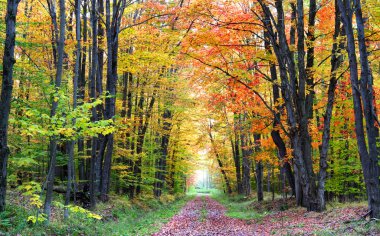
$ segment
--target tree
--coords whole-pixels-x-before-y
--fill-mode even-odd
[[[1,91],[0,110],[0,181],[0,212],[4,211],[6,204],[5,200],[6,198],[7,176],[7,169],[9,152],[8,143],[7,136],[8,138],[8,131],[9,115],[11,107],[11,103],[13,86],[13,67],[15,63],[14,53],[16,33],[16,18],[18,5],[21,0],[7,0],[7,11],[5,20],[6,24],[6,35],[4,51],[3,58],[3,74]]]
[[[372,73],[369,65],[367,48],[364,30],[365,30],[364,21],[362,15],[361,0],[347,1],[337,0],[347,38],[347,49],[350,67],[350,76],[354,106],[355,122],[355,129],[357,137],[357,144],[362,165],[364,178],[366,186],[368,200],[368,204],[372,217],[376,218],[380,217],[380,182],[379,178],[380,174],[379,170],[377,145],[378,131],[376,124],[378,120],[374,105],[375,103],[373,92],[373,82]],[[356,46],[352,22],[354,11],[355,13],[358,33],[357,37],[360,56],[361,75],[359,81],[358,64],[356,54]],[[364,130],[363,117],[366,125],[366,135]]]
[[[56,73],[55,80],[53,84],[57,93],[62,83],[64,51],[65,41],[66,15],[65,0],[59,0],[59,31],[58,28],[56,13],[56,3],[50,0],[48,0],[49,9],[49,13],[51,17],[52,23],[54,27],[53,33],[55,41],[52,43],[57,45],[57,54],[54,55],[54,58],[57,58],[56,69]],[[57,136],[50,137],[49,150],[49,154],[50,158],[49,167],[46,183],[46,195],[44,207],[44,212],[47,216],[47,220],[49,220],[51,213],[51,204],[53,196],[53,191],[55,176],[55,171],[57,152]],[[57,112],[59,98],[54,95],[51,108],[50,115],[53,119]],[[59,34],[59,39],[55,36]]]

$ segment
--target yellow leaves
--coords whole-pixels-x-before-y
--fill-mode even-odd
[[[18,189],[23,192],[23,195],[27,196],[31,196],[35,198],[34,194],[41,191],[41,188],[40,183],[34,182],[35,181],[30,181],[29,183],[19,186]]]
[[[90,212],[87,214],[88,217],[93,218],[99,220],[103,219],[102,218],[100,215]]]
[[[33,194],[29,201],[30,201],[30,203],[31,205],[36,207],[37,208],[41,208],[43,205],[42,200],[41,200],[39,195],[35,194]]]
[[[58,131],[59,134],[69,138],[74,136],[75,134],[75,130],[72,128],[59,128]]]
[[[119,171],[123,170],[127,170],[129,166],[125,165],[113,165],[111,169],[114,170],[118,170]]]
[[[84,214],[86,217],[95,219],[100,220],[102,219],[102,216],[99,215],[83,208],[78,206],[70,205],[64,207],[68,208],[71,212],[76,213]]]
[[[39,217],[35,216],[28,216],[27,221],[27,222],[32,224],[41,223],[45,221],[46,220],[46,216],[45,214],[41,214],[39,215],[37,216]]]

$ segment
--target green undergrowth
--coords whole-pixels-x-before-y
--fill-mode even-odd
[[[102,216],[102,220],[93,219],[83,214],[77,213],[71,213],[68,220],[63,220],[63,210],[55,208],[52,209],[52,218],[49,226],[42,223],[32,224],[27,222],[27,217],[34,213],[33,210],[22,204],[8,204],[6,211],[0,214],[0,235],[91,235],[149,235],[156,232],[176,214],[193,196],[182,195],[178,196],[166,195],[160,199],[156,199],[151,196],[145,196],[135,200],[131,201],[125,197],[115,196],[111,196],[109,203],[101,203],[97,205],[96,213]]]
[[[214,194],[213,193],[212,198],[216,200],[220,203],[226,207],[226,216],[233,218],[248,220],[258,219],[262,218],[265,214],[263,213],[259,213],[257,212],[251,207],[253,202],[257,201],[256,198],[250,198],[240,195],[235,195],[229,196],[225,194],[221,193],[217,193],[219,194]]]
[[[282,196],[278,194],[273,195],[269,192],[264,192],[264,201],[260,202],[257,201],[257,197],[253,194],[248,197],[241,195],[228,195],[224,193],[219,191],[220,192],[214,192],[211,196],[216,200],[226,207],[226,216],[233,218],[241,219],[246,220],[261,220],[263,217],[276,211],[281,211],[286,210],[292,206],[286,201],[282,202]],[[276,206],[272,205],[276,202]],[[273,197],[275,201],[272,201]]]

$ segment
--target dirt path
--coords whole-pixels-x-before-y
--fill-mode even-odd
[[[229,218],[224,215],[225,209],[221,204],[207,196],[205,197],[198,197],[191,201],[183,208],[179,214],[173,217],[171,221],[162,228],[160,232],[153,235],[156,236],[182,236],[186,235],[190,236],[209,236],[213,235],[224,236],[237,236],[262,235],[255,233],[255,225],[253,224],[249,225],[243,220]]]

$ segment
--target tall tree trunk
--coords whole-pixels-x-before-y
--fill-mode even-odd
[[[171,118],[172,120],[172,112],[168,109],[170,108],[165,108],[165,110],[162,116],[163,120],[163,133],[161,141],[161,154],[157,161],[156,165],[157,169],[155,174],[156,182],[154,186],[154,195],[155,197],[159,197],[161,196],[165,181],[166,175],[166,165],[168,153],[170,134],[171,129],[172,125]]]
[[[247,128],[247,115],[245,112],[242,117],[242,124],[240,137],[241,137],[242,159],[242,191],[245,196],[249,196],[251,193],[251,180],[250,176],[251,170],[252,161],[251,161],[250,157],[252,153],[252,148],[249,141],[249,136]]]
[[[332,49],[331,68],[331,74],[330,81],[328,89],[328,99],[326,109],[324,116],[324,125],[322,137],[322,143],[320,147],[320,159],[319,163],[320,167],[318,182],[318,198],[320,211],[324,211],[326,207],[325,196],[325,183],[327,175],[327,159],[329,147],[330,135],[330,127],[335,98],[335,91],[338,79],[337,75],[337,71],[341,65],[343,61],[343,57],[341,53],[344,48],[344,40],[338,39],[339,35],[344,36],[344,32],[342,32],[341,28],[340,13],[338,8],[336,5],[335,10],[335,20],[334,41]]]
[[[234,156],[234,160],[236,173],[237,189],[238,194],[242,194],[241,175],[241,162],[239,141],[238,130],[241,124],[239,123],[239,119],[238,114],[234,113],[234,125],[233,129],[234,133],[234,138],[233,136],[234,141],[230,143],[234,144],[233,145],[233,147],[234,153],[233,151]]]
[[[266,27],[269,31],[270,39],[274,51],[279,65],[282,90],[284,100],[287,114],[289,129],[288,135],[291,141],[293,151],[295,167],[295,173],[297,178],[300,182],[303,196],[303,205],[309,210],[317,210],[318,208],[316,177],[313,171],[312,160],[312,156],[311,137],[309,132],[308,119],[308,115],[306,111],[306,71],[305,67],[304,24],[304,16],[303,1],[297,0],[296,12],[297,18],[296,27],[297,25],[297,64],[288,43],[285,31],[285,25],[284,21],[285,17],[283,7],[283,2],[279,0],[275,0],[275,5],[278,17],[277,16],[276,30],[276,34],[271,27]],[[265,14],[270,18],[274,19],[269,7],[262,0],[258,0]],[[278,40],[274,37],[278,34]],[[296,191],[297,199],[300,199]]]
[[[93,101],[97,98],[96,91],[96,78],[98,61],[97,57],[97,53],[98,47],[97,48],[98,41],[97,37],[98,33],[97,29],[98,25],[97,13],[96,8],[97,4],[97,0],[91,0],[91,4],[90,19],[92,31],[92,36],[91,59],[91,68],[89,78],[90,82],[89,86],[90,90],[89,95],[90,99]],[[96,208],[96,199],[98,194],[99,178],[97,175],[97,171],[99,168],[97,159],[98,159],[97,151],[98,149],[98,137],[93,136],[91,140],[91,150],[90,173],[90,182],[89,186],[90,194],[90,208]],[[97,121],[97,114],[96,107],[92,107],[91,112],[92,113],[91,118],[92,123]]]
[[[273,123],[273,130],[271,131],[271,135],[272,139],[276,146],[278,150],[278,157],[282,165],[281,169],[282,168],[288,180],[288,182],[292,190],[292,194],[294,195],[296,194],[295,185],[295,181],[293,173],[291,166],[289,162],[285,160],[286,154],[286,146],[284,141],[280,134],[279,128],[281,120],[281,115],[280,111],[283,106],[279,104],[276,108],[277,112],[274,114]],[[278,103],[280,98],[280,90],[277,84],[277,76],[276,65],[272,62],[270,62],[270,77],[273,84],[272,86],[273,94],[273,99],[274,103]],[[270,36],[267,28],[270,27],[270,19],[267,14],[264,17],[264,22],[265,26],[264,27],[265,47],[267,53],[272,54],[270,47]]]
[[[96,82],[96,96],[97,98],[103,94],[103,82],[104,60],[104,39],[105,33],[103,20],[104,18],[104,0],[97,0],[97,18],[98,16],[97,25],[98,23],[97,30],[97,56],[96,54],[97,59]],[[101,192],[102,180],[103,165],[105,149],[107,143],[106,140],[108,139],[101,134],[97,138],[97,150],[96,167],[95,174],[97,183],[97,191]],[[96,105],[97,116],[97,120],[101,120],[105,117],[105,113],[103,104]]]
[[[61,85],[62,80],[64,51],[65,37],[66,14],[65,7],[65,0],[59,0],[60,21],[59,32],[59,39],[57,42],[58,53],[57,57],[56,78],[54,84],[56,92],[58,91]],[[48,222],[51,214],[51,205],[53,194],[53,190],[55,175],[55,171],[57,151],[57,137],[53,136],[50,140],[50,145],[49,149],[50,158],[49,169],[47,177],[46,191],[46,195],[44,207],[44,212],[47,217]],[[58,106],[58,99],[54,98],[52,103],[50,116],[54,117],[56,114]],[[52,2],[50,5],[51,12],[55,13],[56,11],[55,6]],[[52,22],[56,21],[52,15]]]
[[[77,95],[78,97],[77,99],[78,105],[82,105],[84,102],[85,93],[86,77],[86,73],[87,51],[87,14],[88,0],[84,0],[83,3],[83,12],[82,16],[83,26],[83,31],[81,32],[83,36],[83,43],[84,43],[80,58],[81,62],[80,70],[78,80],[78,91]],[[84,157],[83,159],[84,153],[84,139],[79,137],[78,142],[78,148],[79,162],[78,166],[79,174],[79,180],[81,184],[82,185],[85,180],[89,181],[88,180],[86,176],[86,161]],[[84,184],[87,185],[88,183]]]
[[[3,74],[1,91],[0,110],[0,181],[0,212],[5,210],[6,203],[7,171],[7,167],[8,157],[10,152],[8,146],[7,140],[8,134],[8,129],[9,115],[11,107],[11,103],[13,86],[13,69],[15,62],[14,54],[16,31],[16,18],[18,5],[21,0],[7,0],[7,9],[5,21],[6,27],[6,35],[4,48],[3,61]]]
[[[375,112],[373,100],[373,81],[371,75],[368,59],[368,54],[365,40],[364,25],[361,8],[361,4],[360,0],[353,0],[354,5],[352,9],[350,0],[338,0],[338,4],[341,14],[342,20],[347,38],[347,49],[350,65],[350,76],[354,106],[355,124],[355,129],[357,141],[363,172],[367,192],[369,209],[371,210],[371,217],[380,218],[380,188],[379,177],[378,152],[376,142],[377,131],[375,125],[375,120],[377,123],[377,116]],[[360,54],[361,74],[359,82],[358,65],[356,56],[355,41],[352,23],[353,12],[355,12],[357,25],[359,50]],[[367,148],[366,138],[364,130],[363,117],[363,112],[365,119],[368,143]]]
[[[81,21],[80,17],[81,9],[81,0],[75,0],[75,11],[76,33],[76,54],[75,52],[76,58],[74,71],[73,86],[73,107],[74,111],[77,107],[78,89],[79,68],[80,66],[80,56],[82,48],[81,47]],[[65,203],[66,207],[70,202],[71,188],[73,187],[75,179],[74,151],[75,143],[74,139],[68,143],[68,150],[69,158],[67,167],[68,169],[67,187]],[[67,206],[64,210],[64,218],[67,219],[69,214]],[[72,122],[74,126],[76,122],[74,118]],[[74,196],[76,191],[74,187]]]
[[[105,111],[104,118],[108,120],[113,119],[114,120],[116,112],[116,89],[118,76],[117,72],[118,64],[119,33],[121,21],[126,4],[126,0],[114,1],[112,5],[112,19],[111,16],[111,5],[110,0],[106,0],[106,26],[107,48],[107,54],[108,58],[107,63],[107,73],[106,90],[109,96],[106,97],[105,102]],[[101,177],[101,184],[100,188],[101,198],[102,201],[107,201],[110,188],[110,179],[113,149],[114,135],[112,132],[104,137],[104,143],[100,151],[100,157],[103,157],[104,152],[104,160]]]
[[[154,92],[145,112],[145,123],[144,120],[144,88],[145,84],[142,85],[142,90],[140,93],[140,99],[138,103],[139,117],[138,132],[136,145],[136,149],[137,161],[135,162],[134,171],[135,176],[137,180],[135,187],[136,196],[137,194],[138,196],[141,192],[142,172],[142,157],[144,141],[146,132],[149,125],[150,118],[152,114],[152,110],[155,103],[155,100],[156,92]]]
[[[257,197],[258,201],[262,201],[264,200],[263,189],[263,166],[261,161],[256,161],[256,183]],[[260,134],[254,134],[254,140],[255,148],[255,152],[259,152],[260,150]]]
[[[226,172],[224,168],[223,163],[220,156],[216,146],[215,141],[212,135],[212,125],[210,121],[209,128],[208,132],[212,148],[213,151],[215,156],[216,156],[218,164],[225,182],[228,195],[232,193],[232,190],[231,185]]]

